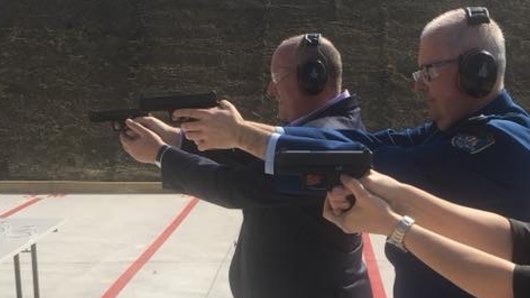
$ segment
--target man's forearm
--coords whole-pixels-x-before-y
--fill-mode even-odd
[[[276,128],[277,127],[266,124],[257,122],[247,121],[248,124],[255,127],[256,128],[272,133],[275,132]]]
[[[247,152],[261,159],[265,159],[266,152],[268,141],[270,137],[274,131],[274,127],[266,125],[253,122],[247,122],[240,127],[239,136],[237,143],[237,147],[242,150]]]

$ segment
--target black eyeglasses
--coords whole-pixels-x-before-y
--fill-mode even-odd
[[[444,60],[431,63],[420,66],[420,69],[412,73],[412,78],[413,78],[415,82],[417,82],[421,80],[422,83],[427,83],[431,82],[434,78],[438,77],[439,73],[436,69],[456,62],[459,60],[457,59],[447,59],[449,60]]]

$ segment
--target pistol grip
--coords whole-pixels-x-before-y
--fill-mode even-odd
[[[334,172],[331,176],[331,182],[330,191],[331,189],[331,188],[338,185],[342,185],[340,178],[341,173],[339,172]],[[343,212],[346,212],[353,208],[356,202],[356,199],[354,195],[352,194],[350,194],[346,196],[346,199],[349,203],[349,207],[345,209],[342,209]]]

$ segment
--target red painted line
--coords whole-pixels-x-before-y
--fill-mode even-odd
[[[187,216],[198,202],[198,199],[192,197],[192,199],[176,217],[155,239],[146,249],[127,269],[105,292],[101,297],[104,298],[115,298],[120,292],[134,276],[147,262],[162,245],[176,229]]]
[[[380,273],[378,267],[377,262],[370,239],[369,234],[366,233],[362,233],[363,245],[364,245],[363,252],[364,257],[372,289],[373,294],[373,298],[386,298],[386,292],[385,292]]]
[[[29,197],[28,201],[25,202],[19,205],[0,214],[0,218],[4,218],[8,217],[17,212],[43,199],[41,198],[33,196],[31,197]]]

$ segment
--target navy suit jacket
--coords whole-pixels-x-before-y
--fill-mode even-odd
[[[209,152],[210,159],[178,149],[172,148],[165,152],[162,161],[162,178],[165,186],[180,192],[190,194],[207,201],[224,207],[242,209],[243,215],[243,222],[230,270],[230,283],[234,298],[321,298],[372,297],[371,290],[366,270],[362,261],[362,244],[360,235],[347,235],[322,217],[323,193],[317,193],[300,196],[282,194],[275,190],[273,176],[264,174],[264,162],[236,153],[236,158],[231,152]],[[310,117],[301,125],[345,128],[363,128],[356,99],[352,97],[341,101]],[[188,145],[184,145],[187,150],[194,150]]]
[[[440,131],[434,123],[428,123],[419,127],[398,132],[386,130],[371,134],[353,130],[345,131],[317,130],[305,128],[285,128],[285,134],[279,138],[276,150],[294,149],[335,150],[358,150],[368,147],[374,152],[374,169],[398,179],[403,182],[414,185],[441,197],[463,205],[491,211],[520,220],[530,221],[530,118],[527,112],[513,102],[507,92],[503,90],[494,101],[479,111],[444,131]],[[387,245],[386,250],[387,256],[394,265],[396,272],[394,288],[394,297],[425,297],[470,297],[464,292],[429,268],[411,254]]]

